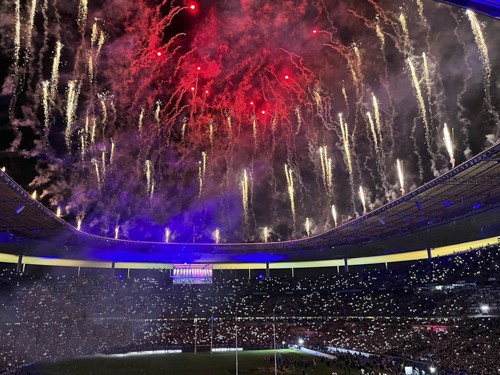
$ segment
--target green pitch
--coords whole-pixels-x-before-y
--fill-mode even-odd
[[[139,374],[148,375],[226,375],[235,374],[235,352],[230,353],[200,353],[164,354],[121,357],[97,357],[76,359],[49,364],[45,364],[43,368],[44,374],[51,375],[133,375]],[[278,352],[284,362],[289,364],[288,368],[278,369],[278,374],[297,375],[302,375],[304,370],[308,375],[331,375],[334,371],[344,375],[344,372],[337,369],[334,365],[327,367],[326,360],[322,363],[320,358],[306,355],[302,353],[290,350],[279,350]],[[274,375],[274,362],[270,362],[274,355],[274,350],[261,350],[259,351],[244,351],[238,353],[239,367],[239,375],[251,374]],[[316,365],[312,365],[305,369],[302,364],[310,359],[315,361]],[[359,372],[351,370],[350,375],[358,375]]]

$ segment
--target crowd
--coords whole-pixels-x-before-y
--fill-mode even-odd
[[[433,364],[442,370],[461,371],[467,374],[494,374],[500,370],[500,320],[496,316],[500,311],[499,296],[500,247],[494,246],[445,257],[385,269],[301,278],[233,278],[216,273],[212,284],[197,285],[173,284],[167,272],[151,271],[148,277],[124,278],[109,275],[77,276],[46,274],[39,276],[7,270],[0,271],[0,372],[27,362],[96,353],[108,353],[175,348],[208,350],[212,347],[234,346],[237,333],[239,346],[246,348],[269,348],[273,347],[274,331],[279,346],[294,345],[302,337],[305,346],[328,350],[333,347],[387,356],[401,357]]]

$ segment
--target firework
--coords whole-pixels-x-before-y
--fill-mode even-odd
[[[120,226],[118,225],[116,225],[114,231],[114,237],[115,239],[119,239],[119,232]]]
[[[31,196],[33,200],[37,200],[37,191],[35,190],[33,191]]]
[[[169,228],[165,228],[165,232],[164,239],[165,243],[169,243],[170,241],[170,239],[171,233]]]
[[[58,206],[56,210],[56,216],[60,218],[62,217],[62,212],[60,206]]]
[[[205,175],[206,175],[207,159],[207,154],[204,152],[202,152],[202,159],[199,163],[198,171],[199,189],[199,197],[201,197],[203,191]]]
[[[84,33],[85,28],[86,26],[88,11],[88,0],[80,0],[79,2],[78,11],[77,22],[79,26],[82,33]]]
[[[382,52],[384,52],[385,46],[385,36],[383,32],[378,18],[375,26],[376,34],[380,42],[380,48]]]
[[[306,218],[305,226],[306,232],[307,237],[310,237],[311,233],[311,222],[309,218]]]
[[[36,11],[37,5],[37,0],[31,0],[31,5],[29,8],[29,12],[28,25],[26,31],[26,61],[30,60],[29,59],[31,48],[32,38],[32,34],[33,30]]]
[[[285,172],[287,183],[287,188],[290,201],[290,205],[294,224],[295,224],[296,218],[295,206],[294,189],[294,185],[293,172],[291,168],[286,164],[285,165]]]
[[[145,163],[146,186],[146,193],[150,199],[152,199],[154,191],[153,169],[153,168],[150,160],[146,160]]]
[[[68,153],[71,153],[71,137],[73,130],[73,125],[76,119],[76,113],[80,91],[80,85],[77,80],[71,80],[68,84],[67,92],[66,115],[66,123],[65,138],[67,150]]]
[[[399,20],[401,28],[403,32],[403,37],[405,49],[409,50],[411,45],[410,40],[410,38],[408,28],[405,14],[402,11],[399,16]]]
[[[101,182],[101,178],[99,166],[99,163],[94,157],[91,161],[91,162],[94,166],[96,176],[96,180],[99,193],[100,191],[101,193],[102,186]]]
[[[379,151],[378,146],[378,142],[377,131],[373,120],[370,112],[367,112],[367,117],[369,121],[370,128],[374,144],[375,151],[376,151],[377,159],[378,161],[378,155]]]
[[[42,84],[42,103],[44,115],[44,139],[47,143],[50,130],[50,82],[48,81],[43,81]]]
[[[114,160],[115,150],[115,143],[112,138],[111,140],[111,144],[110,159],[110,164],[113,164]]]
[[[426,87],[427,94],[427,98],[429,103],[431,102],[432,88],[432,83],[431,81],[429,67],[426,55],[424,52],[422,55],[423,62],[424,80]]]
[[[444,141],[446,149],[449,155],[450,161],[450,163],[453,169],[455,167],[454,150],[452,138],[451,134],[448,127],[446,123],[444,125]]]
[[[60,63],[61,53],[63,46],[59,39],[56,43],[56,46],[52,63],[51,75],[50,86],[51,91],[50,94],[51,101],[55,101],[56,96],[58,91]]]
[[[425,103],[422,93],[419,80],[417,76],[416,70],[410,58],[407,59],[410,70],[411,75],[412,83],[415,93],[417,100],[418,106],[421,114],[425,129],[425,134],[428,150],[432,155],[431,148],[431,138]]]
[[[335,205],[332,205],[331,208],[331,212],[334,222],[335,227],[337,227],[338,223],[337,218],[337,214]]]
[[[141,132],[142,132],[144,117],[145,111],[144,107],[141,107],[141,111],[139,116],[138,125],[138,131]]]
[[[219,228],[216,228],[214,235],[214,237],[216,244],[219,244],[220,240],[220,233]]]
[[[77,217],[77,230],[80,231],[81,231],[82,223],[82,219],[83,221],[82,217]]]
[[[349,139],[348,126],[343,120],[342,114],[339,114],[339,118],[342,137],[344,148],[345,156],[351,182],[353,181],[353,169],[351,152]]]
[[[364,190],[362,186],[360,186],[359,189],[359,197],[362,204],[363,210],[364,215],[367,211],[366,210],[366,202]]]
[[[20,54],[21,46],[21,25],[20,4],[20,0],[15,0],[15,25],[14,48],[14,55],[15,73],[17,76],[17,72],[19,65]]]
[[[396,164],[397,171],[400,187],[400,189],[403,196],[405,193],[405,184],[404,175],[403,162],[399,159],[397,159]]]
[[[469,19],[474,36],[476,44],[479,50],[484,66],[485,73],[488,77],[488,80],[491,74],[491,70],[488,49],[482,30],[481,25],[477,18],[475,13],[471,10],[469,8],[466,12]]]
[[[244,215],[245,222],[248,223],[249,209],[249,186],[248,175],[246,170],[244,170],[244,171],[241,183],[242,199]]]
[[[158,100],[156,103],[155,111],[154,115],[156,123],[158,128],[160,127],[160,122],[161,104],[162,104],[161,101]]]
[[[268,242],[269,234],[269,228],[266,226],[263,231],[264,242],[266,243]]]
[[[382,131],[381,118],[378,100],[374,94],[372,94],[372,101],[376,127],[378,136],[380,141],[381,144],[382,142]]]

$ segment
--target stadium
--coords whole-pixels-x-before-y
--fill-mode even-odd
[[[11,0],[0,3],[0,281],[0,374],[482,374],[500,374],[500,114],[499,65],[500,5],[493,1],[359,1],[293,0],[285,2],[236,0],[227,1],[113,0],[102,2],[87,1]]]

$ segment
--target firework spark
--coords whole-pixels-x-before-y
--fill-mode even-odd
[[[453,169],[455,167],[454,150],[452,138],[450,131],[446,123],[445,122],[443,131],[444,133],[444,143],[450,159],[450,163]]]
[[[396,164],[397,171],[400,187],[400,189],[403,196],[405,193],[405,182],[404,175],[403,162],[399,159],[397,159]]]

